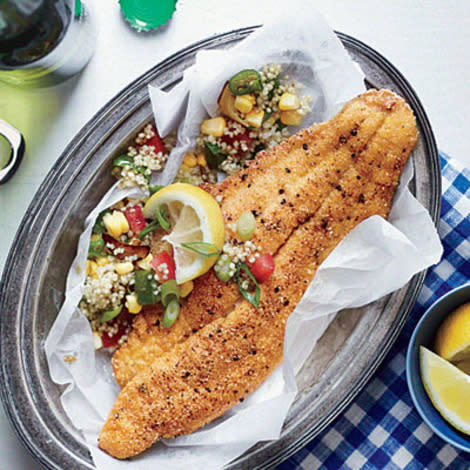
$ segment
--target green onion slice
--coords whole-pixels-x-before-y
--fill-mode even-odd
[[[171,301],[175,300],[179,300],[180,296],[180,289],[178,285],[175,280],[171,280],[164,282],[161,286],[161,301],[164,306],[167,307]]]
[[[160,224],[158,220],[154,220],[149,224],[142,230],[140,232],[138,236],[138,237],[141,241],[146,235],[154,230],[160,226]]]
[[[239,72],[232,77],[229,81],[228,85],[231,92],[235,95],[242,95],[250,93],[257,91],[261,91],[263,88],[260,75],[258,71],[253,69],[246,69]]]
[[[121,305],[115,309],[107,311],[104,312],[101,318],[101,322],[107,322],[113,319],[118,316],[121,313],[123,306]]]
[[[236,275],[236,279],[240,292],[244,298],[250,302],[254,306],[257,308],[259,306],[260,294],[260,287],[250,270],[245,263],[240,262],[237,266]],[[241,284],[240,273],[242,269],[247,273],[250,279],[255,285],[255,291],[254,295],[243,288]]]
[[[240,216],[237,221],[236,225],[236,229],[238,234],[242,241],[246,241],[252,238],[255,232],[256,228],[256,219],[251,211],[244,211]]]
[[[158,221],[160,225],[165,231],[169,231],[170,229],[170,223],[167,219],[165,214],[163,213],[163,209],[161,205],[157,207],[156,216]]]
[[[181,243],[181,246],[190,250],[200,255],[206,257],[210,257],[217,256],[222,252],[215,244],[204,242],[194,241],[196,242],[189,242]]]
[[[165,311],[163,317],[162,324],[164,328],[168,328],[172,326],[174,324],[178,317],[180,310],[180,306],[177,300],[173,300],[166,306]]]

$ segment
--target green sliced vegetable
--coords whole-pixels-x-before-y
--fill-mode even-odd
[[[121,305],[115,309],[107,311],[104,312],[102,316],[100,321],[104,323],[105,322],[107,322],[113,319],[118,316],[121,313],[123,306]]]
[[[159,298],[159,294],[157,293],[158,285],[154,277],[154,272],[150,270],[142,271],[140,270],[135,272],[135,292],[137,296],[138,303],[141,305],[152,305],[158,302]]]
[[[246,69],[239,72],[232,77],[229,81],[228,85],[231,92],[235,95],[242,95],[250,93],[257,91],[261,91],[263,88],[260,75],[258,71],[253,69]]]
[[[237,266],[236,277],[237,284],[239,288],[240,292],[244,298],[257,308],[259,306],[260,294],[260,287],[258,283],[245,263],[240,262]],[[253,294],[248,291],[242,287],[241,283],[242,283],[240,276],[240,272],[241,270],[245,271],[255,286],[255,293]]]
[[[209,142],[205,141],[205,150],[204,154],[205,154],[208,165],[213,169],[217,169],[222,162],[227,158],[227,154],[224,152],[222,150],[218,144],[213,144]]]
[[[149,224],[142,230],[140,232],[138,236],[138,237],[141,241],[146,235],[154,230],[160,226],[160,224],[158,220],[154,220]]]
[[[165,311],[163,317],[162,324],[164,328],[168,328],[172,326],[174,324],[178,317],[180,310],[180,306],[177,300],[173,300],[166,306]]]
[[[217,256],[222,252],[215,244],[205,242],[201,242],[195,241],[197,242],[189,242],[181,243],[181,246],[190,250],[200,255],[206,257],[210,257]]]
[[[111,211],[112,210],[106,209],[100,213],[97,218],[94,225],[92,230],[93,234],[101,234],[105,232],[106,230],[103,220],[104,215],[107,213],[111,213]]]
[[[246,241],[252,238],[256,228],[256,219],[251,211],[244,211],[237,220],[236,229],[239,236],[242,241]]]
[[[157,185],[149,185],[149,189],[150,195],[152,195],[157,192],[165,186]]]
[[[137,168],[134,163],[134,159],[128,155],[123,155],[116,157],[113,161],[113,166],[118,167],[124,167],[128,166],[137,169]]]
[[[161,286],[161,300],[162,304],[166,307],[171,301],[175,300],[179,300],[180,296],[180,289],[178,285],[175,280],[171,280],[164,282]]]
[[[157,208],[156,214],[157,220],[162,228],[166,231],[170,231],[170,223],[167,219],[167,217],[162,206],[161,205],[157,207]]]
[[[87,258],[90,259],[98,257],[103,257],[107,255],[103,253],[102,253],[105,247],[105,243],[101,235],[95,234],[91,237]]]

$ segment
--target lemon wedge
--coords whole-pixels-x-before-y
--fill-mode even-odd
[[[223,218],[221,210],[215,199],[208,193],[199,187],[185,183],[175,183],[163,188],[151,196],[144,206],[143,213],[146,218],[156,219],[159,208],[168,214],[171,230],[163,239],[168,241],[173,246],[176,269],[176,283],[182,284],[198,277],[207,272],[216,262],[217,256],[204,256],[182,246],[182,243],[201,242],[216,246],[221,251],[225,238],[225,231]]]
[[[470,376],[460,370],[449,362],[439,356],[421,345],[420,350],[420,367],[422,380],[427,393],[433,404],[446,421],[460,431],[466,434],[470,434],[470,407],[468,406],[470,394]]]
[[[446,318],[440,327],[436,335],[435,346],[435,352],[445,359],[454,362],[459,362],[470,358],[470,302],[459,307]]]

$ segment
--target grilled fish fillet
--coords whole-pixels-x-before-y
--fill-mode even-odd
[[[358,99],[365,103],[370,102],[387,111],[387,117],[360,152],[351,152],[349,156],[356,163],[345,171],[336,187],[324,199],[314,215],[296,228],[275,255],[276,268],[272,276],[261,288],[260,306],[256,308],[246,301],[239,302],[226,317],[217,318],[193,335],[156,359],[148,369],[133,378],[120,393],[100,434],[99,447],[116,458],[126,458],[136,455],[151,446],[156,440],[190,433],[218,417],[257,388],[280,363],[282,358],[285,322],[314,276],[316,269],[347,233],[363,220],[373,215],[387,217],[402,169],[417,139],[415,120],[411,110],[403,100],[390,92],[382,90],[365,93]],[[350,130],[361,127],[352,119]]]
[[[314,215],[327,195],[336,188],[345,171],[357,164],[350,154],[360,152],[383,123],[388,111],[382,104],[369,96],[353,100],[330,122],[317,125],[285,140],[280,146],[261,154],[242,171],[228,178],[220,184],[205,188],[215,196],[219,195],[223,198],[221,206],[227,227],[245,211],[253,211],[257,219],[257,228],[253,241],[263,253],[274,254],[298,226]],[[162,310],[159,306],[148,308],[134,320],[132,330],[127,341],[114,355],[112,363],[115,377],[121,388],[139,372],[144,370],[154,359],[184,340],[215,319],[226,316],[240,298],[237,286],[233,283],[227,284],[218,280],[212,270],[206,275],[196,280],[193,292],[182,306],[178,321],[169,330],[160,325]],[[228,230],[231,241],[236,240],[236,234]]]

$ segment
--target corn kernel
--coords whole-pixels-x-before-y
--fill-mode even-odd
[[[86,276],[92,276],[95,272],[98,266],[98,265],[95,261],[87,260],[86,269]]]
[[[129,230],[129,224],[123,212],[114,210],[112,213],[106,213],[103,218],[103,222],[107,231],[112,237],[117,238],[124,233],[127,233]]]
[[[147,257],[137,262],[137,266],[142,269],[145,270],[151,270],[152,268],[150,264],[153,258],[153,255],[151,254],[150,253]]]
[[[245,120],[246,123],[251,126],[257,128],[261,127],[261,126],[263,122],[264,114],[264,110],[260,110],[256,108],[246,115]]]
[[[135,314],[139,313],[142,309],[142,305],[138,304],[137,298],[135,294],[130,294],[126,296],[126,300],[125,305],[128,310],[130,314]]]
[[[234,106],[240,112],[245,114],[250,112],[253,108],[255,101],[255,97],[252,95],[240,95],[235,97]]]
[[[96,264],[99,266],[104,266],[110,262],[108,261],[110,261],[108,257],[101,257],[96,259]]]
[[[301,124],[303,120],[303,116],[298,112],[296,111],[282,111],[280,114],[280,119],[283,124],[288,125],[297,126]]]
[[[192,291],[194,286],[194,285],[193,281],[187,281],[180,286],[180,296],[183,298],[187,297]]]
[[[94,333],[93,331],[94,349],[97,350],[102,349],[103,345],[102,339],[99,333],[95,331]]]
[[[224,133],[226,125],[225,119],[222,117],[217,117],[215,118],[204,120],[201,126],[201,132],[206,135],[211,135],[215,137],[221,137]]]
[[[116,272],[120,275],[124,275],[129,273],[133,271],[134,270],[134,266],[132,262],[124,262],[122,263],[115,263],[114,268]]]
[[[197,164],[197,159],[193,152],[187,152],[183,160],[183,164],[190,168],[195,167]]]
[[[207,162],[204,154],[199,154],[197,157],[197,161],[198,165],[203,166],[201,167],[205,167],[207,166]]]
[[[281,95],[278,106],[281,111],[285,111],[294,110],[298,109],[300,106],[300,102],[298,98],[295,94],[289,93],[286,92]]]

